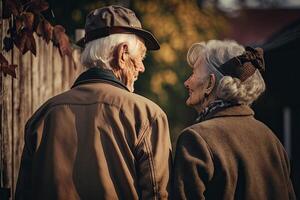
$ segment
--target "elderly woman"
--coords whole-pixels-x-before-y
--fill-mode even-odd
[[[189,50],[187,56],[188,64],[193,68],[193,73],[184,84],[189,91],[189,96],[186,102],[187,105],[195,108],[199,114],[195,124],[183,130],[177,142],[173,190],[174,199],[212,199],[216,200],[227,199],[270,199],[275,200],[296,199],[290,178],[290,171],[289,160],[283,147],[272,131],[263,123],[255,119],[253,110],[249,107],[260,95],[265,89],[265,84],[260,72],[265,70],[262,49],[254,49],[250,47],[244,47],[232,41],[223,41],[211,40],[206,43],[202,42],[194,44]]]

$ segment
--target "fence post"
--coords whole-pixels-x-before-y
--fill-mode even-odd
[[[10,190],[9,188],[5,188],[4,185],[4,141],[4,135],[2,127],[2,120],[3,108],[2,110],[3,102],[3,91],[2,72],[2,67],[1,65],[0,76],[0,119],[0,123],[1,127],[0,132],[0,199],[3,200],[9,200],[11,191]],[[0,27],[0,45],[1,53],[2,53],[3,46],[2,44],[4,31],[3,33],[3,17],[2,0],[0,0]]]

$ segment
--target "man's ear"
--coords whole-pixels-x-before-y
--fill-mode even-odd
[[[126,67],[126,63],[129,57],[128,48],[128,44],[126,43],[122,43],[118,45],[116,49],[116,53],[117,63],[120,68],[120,69],[124,69]]]
[[[208,94],[210,94],[214,88],[216,83],[216,78],[214,74],[210,74],[209,77],[208,82],[205,93]]]

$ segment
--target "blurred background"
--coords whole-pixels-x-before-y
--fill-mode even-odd
[[[184,87],[183,83],[190,75],[191,71],[186,62],[186,54],[188,49],[193,43],[213,39],[228,39],[235,40],[241,44],[255,47],[260,46],[265,50],[266,71],[263,75],[267,85],[267,90],[252,106],[258,119],[262,121],[270,127],[285,147],[291,160],[292,178],[297,196],[300,196],[300,145],[297,144],[300,140],[300,100],[298,92],[300,69],[300,26],[300,0],[159,0],[145,1],[139,0],[108,0],[104,1],[88,0],[47,0],[51,8],[43,12],[47,20],[54,24],[60,24],[64,27],[75,48],[76,30],[84,28],[85,17],[88,12],[96,8],[112,4],[125,6],[135,11],[141,21],[144,28],[150,30],[158,39],[162,48],[156,52],[149,52],[145,60],[146,71],[135,84],[135,92],[152,100],[162,107],[168,116],[172,143],[175,151],[176,140],[182,129],[192,124],[196,117],[196,112],[184,104],[189,94]]]
[[[136,93],[143,95],[160,105],[168,115],[172,142],[175,149],[176,139],[182,129],[192,124],[196,116],[196,112],[184,104],[188,95],[183,83],[191,73],[185,59],[187,50],[194,42],[205,41],[211,39],[232,39],[243,45],[259,46],[265,49],[266,71],[264,75],[267,85],[267,90],[252,107],[255,111],[256,118],[267,124],[275,133],[285,147],[290,157],[292,168],[292,175],[294,186],[298,196],[300,192],[300,149],[298,143],[300,139],[300,102],[298,84],[300,63],[297,59],[300,55],[300,0],[170,0],[162,1],[154,0],[150,1],[132,0],[108,1],[85,0],[67,0],[63,1],[47,0],[53,12],[48,14],[48,20],[54,23],[63,25],[71,38],[75,41],[75,30],[84,28],[85,17],[89,11],[95,8],[111,4],[123,5],[135,11],[142,22],[143,27],[150,30],[157,36],[161,44],[161,51],[148,53],[145,61],[146,71],[139,79],[136,84]]]

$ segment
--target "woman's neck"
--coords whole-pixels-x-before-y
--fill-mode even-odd
[[[199,113],[200,113],[213,102],[216,100],[214,96],[213,95],[209,95],[209,96],[205,98],[205,96],[202,101],[203,102],[201,102],[198,104],[194,106],[194,107],[199,115]]]

